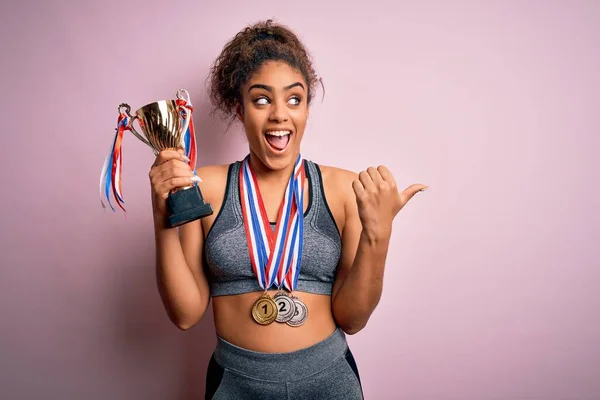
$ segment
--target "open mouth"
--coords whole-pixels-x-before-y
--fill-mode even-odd
[[[269,131],[265,132],[265,137],[267,142],[273,150],[279,152],[284,151],[287,147],[290,141],[291,135],[291,131],[287,130],[278,130],[276,131]]]

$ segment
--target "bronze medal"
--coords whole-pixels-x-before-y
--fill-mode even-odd
[[[256,322],[262,325],[266,325],[270,324],[276,320],[278,312],[277,305],[273,299],[265,292],[255,302],[252,307],[252,316]]]
[[[308,315],[308,309],[305,303],[304,304],[301,300],[294,296],[291,296],[295,304],[295,313],[293,317],[288,321],[286,323],[291,326],[295,327],[300,326],[306,322]]]
[[[277,316],[276,321],[280,323],[285,323],[289,321],[295,314],[296,308],[294,300],[287,295],[287,294],[283,292],[279,292],[274,296],[274,300],[277,306],[278,315]]]

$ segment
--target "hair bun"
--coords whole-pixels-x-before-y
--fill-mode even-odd
[[[268,27],[257,27],[255,33],[255,37],[253,41],[272,40],[284,41],[281,39],[283,39],[281,35],[275,32],[272,28],[267,26]]]

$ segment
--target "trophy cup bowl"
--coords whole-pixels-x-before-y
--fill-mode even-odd
[[[173,100],[162,100],[145,105],[137,110],[134,115],[130,114],[131,109],[128,104],[122,103],[119,107],[119,112],[123,107],[130,120],[128,126],[129,130],[141,141],[150,147],[156,155],[165,149],[185,149],[185,136],[191,120],[191,110],[179,104]],[[172,190],[168,195],[167,202],[169,212],[168,222],[171,227],[176,227],[212,214],[213,210],[211,204],[205,202],[198,184]],[[142,135],[133,127],[133,123],[137,118]]]

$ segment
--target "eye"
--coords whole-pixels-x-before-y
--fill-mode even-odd
[[[300,97],[294,96],[287,102],[293,105],[299,105],[301,101]]]
[[[269,101],[266,97],[260,97],[255,100],[254,101],[255,104],[260,105],[266,105],[270,102]]]

